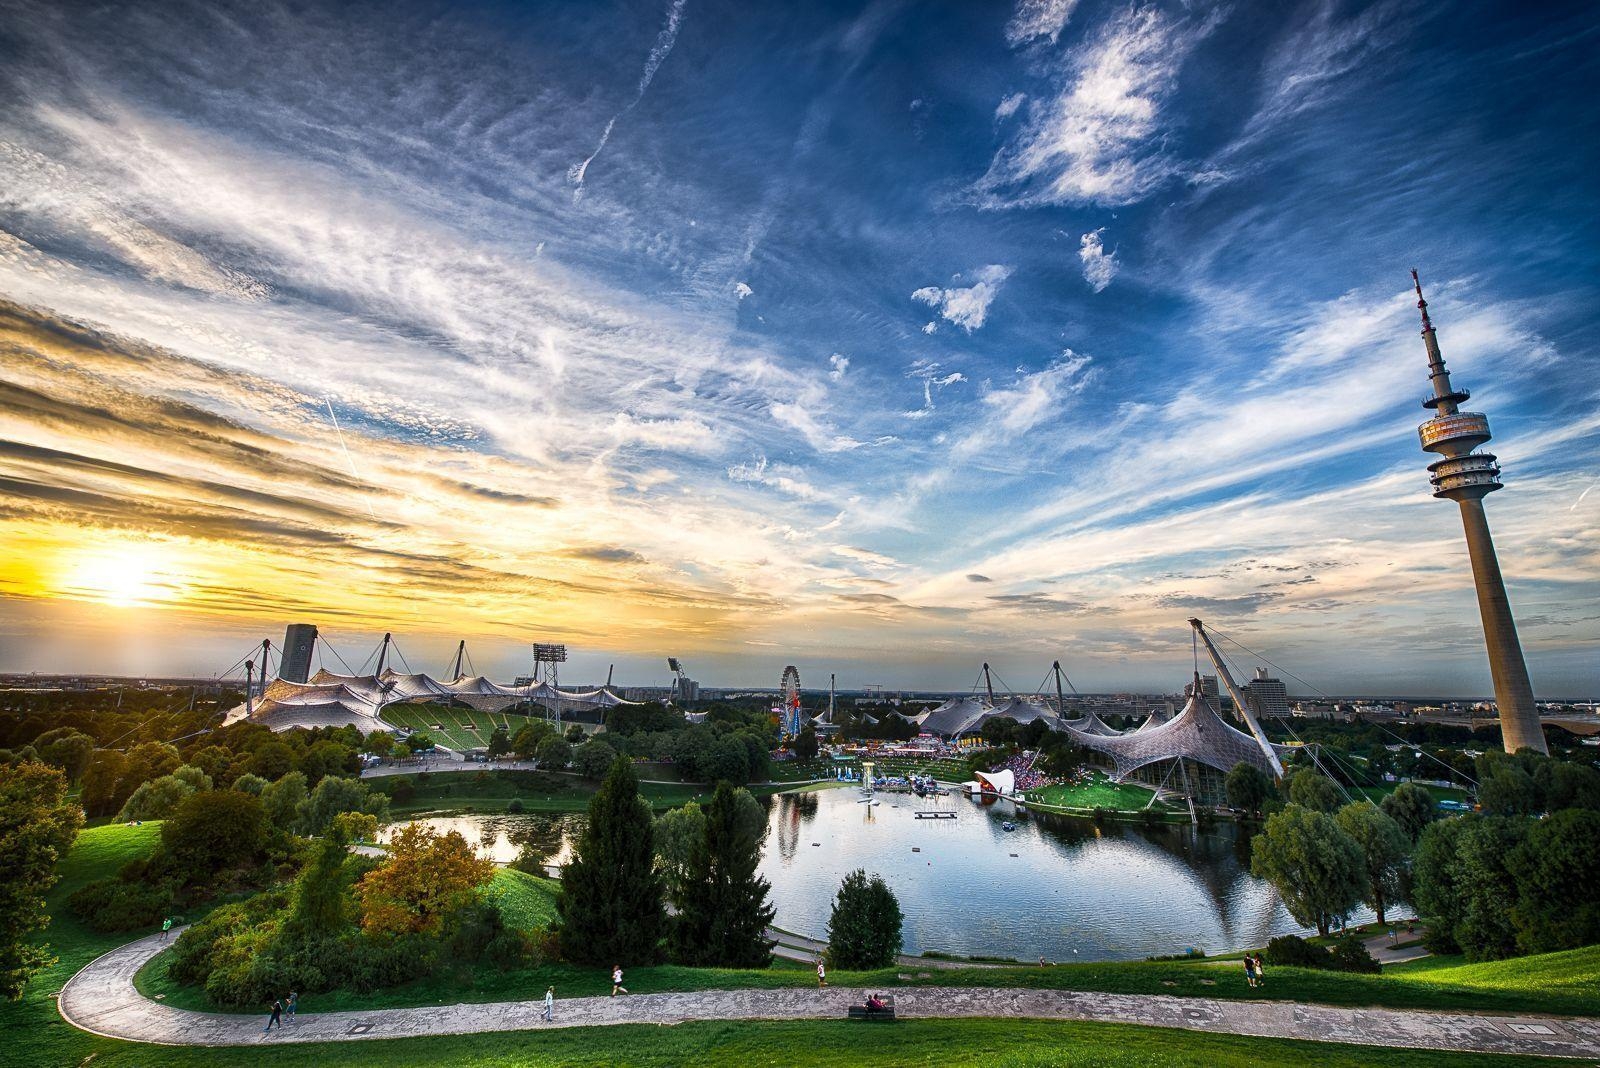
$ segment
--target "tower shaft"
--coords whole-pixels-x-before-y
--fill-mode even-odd
[[[1481,498],[1465,497],[1458,499],[1472,567],[1505,750],[1510,753],[1528,747],[1544,754],[1547,749],[1537,712],[1529,676]]]
[[[1412,273],[1422,320],[1422,334],[1427,352],[1432,393],[1422,405],[1439,413],[1418,427],[1422,449],[1442,457],[1428,466],[1435,496],[1457,501],[1461,511],[1487,649],[1505,751],[1529,748],[1541,753],[1547,752],[1528,674],[1483,505],[1484,496],[1503,487],[1496,457],[1477,448],[1492,439],[1486,414],[1459,410],[1459,405],[1470,398],[1469,391],[1454,387],[1444,361],[1415,269]]]

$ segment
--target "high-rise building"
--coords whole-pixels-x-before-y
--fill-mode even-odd
[[[1201,696],[1208,702],[1213,709],[1218,710],[1222,708],[1218,678],[1214,675],[1201,675],[1199,679]],[[1184,693],[1186,697],[1194,693],[1195,685],[1191,682],[1185,686]]]
[[[1455,500],[1460,507],[1474,579],[1504,744],[1507,752],[1528,748],[1547,753],[1528,673],[1481,499],[1502,485],[1495,455],[1474,450],[1492,438],[1486,414],[1461,411],[1459,405],[1469,399],[1470,392],[1452,386],[1423,297],[1416,270],[1412,271],[1434,393],[1421,403],[1438,414],[1418,427],[1422,448],[1441,457],[1428,466],[1435,497]]]
[[[1257,667],[1255,673],[1255,677],[1244,685],[1243,690],[1246,699],[1250,702],[1257,717],[1286,717],[1292,714],[1285,685],[1281,680],[1269,677],[1265,668]]]
[[[281,679],[304,684],[309,679],[313,652],[318,632],[315,624],[291,623],[286,628],[279,673]]]

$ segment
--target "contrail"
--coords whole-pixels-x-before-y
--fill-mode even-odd
[[[353,478],[360,482],[361,477],[346,444],[329,395],[325,395],[325,403],[336,432],[337,437]],[[376,524],[377,521],[376,515],[369,502],[364,501],[370,516]]]
[[[675,43],[685,6],[687,0],[674,0],[668,10],[666,22],[648,56],[634,98],[608,121],[594,151],[587,158],[569,168],[568,177],[575,187],[574,196],[575,201],[581,197],[587,168],[605,147],[619,118],[637,106],[661,65],[670,53]]]
[[[1600,483],[1595,483],[1586,488],[1580,495],[1574,503],[1569,509],[1569,512],[1575,511],[1577,507],[1583,500],[1595,487],[1595,485],[1600,485]]]

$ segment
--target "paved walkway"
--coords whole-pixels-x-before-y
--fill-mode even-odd
[[[63,987],[58,1003],[62,1017],[78,1028],[116,1039],[178,1045],[223,1046],[397,1038],[633,1023],[673,1024],[693,1020],[838,1019],[867,996],[864,990],[851,988],[715,991],[581,998],[558,1001],[553,1025],[541,1022],[542,1001],[440,1006],[302,1015],[284,1029],[263,1035],[264,1017],[206,1013],[173,1008],[141,997],[132,984],[134,974],[164,946],[157,934],[104,954],[81,970]],[[1012,1017],[1109,1022],[1222,1033],[1393,1047],[1562,1056],[1600,1056],[1600,1020],[1341,1008],[1278,1002],[1238,1002],[1156,995],[1127,995],[1019,989],[901,987],[894,990],[898,1015],[906,1017]]]

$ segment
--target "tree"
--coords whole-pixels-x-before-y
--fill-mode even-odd
[[[700,771],[707,781],[714,782],[725,781],[742,785],[750,781],[750,766],[748,753],[744,744],[737,735],[723,734],[715,739]]]
[[[478,857],[462,835],[454,831],[439,835],[421,824],[408,823],[391,838],[387,858],[381,866],[366,874],[358,885],[362,930],[375,934],[437,933],[448,918],[480,897],[479,888],[494,876],[494,862]]]
[[[1252,813],[1259,813],[1274,790],[1272,780],[1253,764],[1241,761],[1230,770],[1225,779],[1224,784],[1227,801],[1230,807]]]
[[[502,727],[493,731],[489,739],[487,747],[487,755],[491,760],[498,759],[505,756],[511,752],[511,744],[506,730]]]
[[[298,823],[301,809],[308,796],[306,778],[302,772],[292,771],[266,786],[261,793],[261,800],[269,825],[274,829],[287,832],[292,831]]]
[[[1547,810],[1553,813],[1564,809],[1579,808],[1600,811],[1600,769],[1563,761],[1547,760],[1534,775],[1544,793]]]
[[[259,860],[265,849],[267,828],[262,801],[238,790],[193,792],[180,802],[162,828],[162,852],[166,861],[190,883],[228,867],[251,864]]]
[[[127,798],[119,793],[119,785],[124,776],[127,762],[125,755],[115,750],[100,750],[95,752],[82,779],[80,796],[81,802],[87,814],[96,816],[107,815],[117,810]]]
[[[309,836],[325,835],[340,813],[367,813],[380,818],[387,818],[388,797],[380,792],[370,790],[359,780],[331,777],[325,777],[299,808],[298,827],[299,833]]]
[[[55,960],[32,936],[48,924],[43,894],[55,883],[57,862],[71,845],[83,820],[82,810],[67,800],[68,781],[63,771],[39,762],[22,762],[0,773],[0,870],[0,997],[17,1000],[30,976]]]
[[[1600,942],[1600,859],[1600,812],[1568,808],[1538,822],[1508,860],[1507,867],[1518,888],[1518,899],[1510,910],[1520,949],[1530,953],[1541,953],[1578,947]]]
[[[1432,823],[1421,836],[1413,863],[1415,874],[1413,896],[1420,912],[1430,920],[1426,944],[1436,952],[1461,951],[1473,962],[1514,956],[1518,951],[1517,927],[1513,922],[1511,908],[1519,899],[1518,883],[1507,864],[1528,836],[1534,822],[1530,818],[1473,815]]]
[[[546,721],[539,720],[531,720],[516,731],[511,740],[512,750],[518,759],[525,760],[536,758],[541,742],[547,737],[554,736],[555,732]],[[543,763],[543,757],[539,760]]]
[[[1381,801],[1381,809],[1394,820],[1412,843],[1416,843],[1427,825],[1436,817],[1436,804],[1431,794],[1424,788],[1416,783],[1404,782]]]
[[[277,781],[295,769],[295,750],[285,742],[275,738],[257,746],[252,753],[246,770],[270,781]]]
[[[1478,793],[1479,804],[1485,814],[1506,816],[1534,814],[1540,810],[1539,792],[1533,777],[1519,767],[1496,766],[1491,774],[1481,780]]]
[[[811,725],[807,725],[801,730],[794,743],[794,751],[798,758],[804,761],[810,761],[815,759],[819,750],[818,738],[814,729]]]
[[[564,870],[558,904],[562,953],[574,962],[603,965],[621,962],[642,963],[656,959],[664,920],[661,878],[655,868],[653,819],[648,805],[639,795],[631,763],[621,758],[616,760],[589,806],[587,824],[572,860]]]
[[[903,918],[897,899],[879,875],[869,877],[860,868],[845,877],[836,896],[828,924],[827,960],[837,968],[858,970],[892,966],[901,947]]]
[[[134,791],[117,816],[118,822],[126,822],[164,819],[173,812],[180,802],[194,792],[193,786],[173,775],[165,775],[144,783]]]
[[[436,746],[434,739],[426,731],[413,731],[405,740],[406,746],[411,753],[416,754],[432,751]]]
[[[1252,843],[1251,873],[1272,883],[1295,920],[1326,935],[1335,921],[1344,918],[1362,899],[1365,881],[1360,848],[1328,814],[1292,803],[1285,809],[1269,817],[1264,830]]]
[[[309,786],[316,786],[324,777],[359,773],[360,767],[355,751],[339,742],[326,738],[313,743],[298,763],[299,769],[305,773]]]
[[[776,910],[767,900],[770,886],[757,872],[765,822],[753,823],[740,795],[759,811],[760,806],[748,792],[720,782],[704,815],[704,833],[691,851],[677,916],[672,925],[670,939],[675,960],[693,966],[761,968],[770,964],[773,942],[764,936]]]
[[[362,752],[381,758],[388,757],[392,752],[395,740],[393,735],[388,731],[381,729],[374,729],[363,738]]]
[[[43,762],[62,770],[71,783],[79,782],[89,765],[95,748],[93,738],[87,734],[72,728],[58,728],[43,733],[34,740],[33,745]]]
[[[577,745],[584,740],[585,734],[581,725],[573,722],[566,730],[564,736],[567,741],[571,744]]]
[[[606,743],[597,739],[592,739],[576,747],[572,752],[572,762],[582,776],[591,779],[597,779],[604,775],[617,758],[616,751]]]
[[[691,801],[680,807],[669,810],[656,820],[654,829],[655,849],[667,899],[678,909],[683,907],[694,852],[705,836],[705,815],[700,805]]]
[[[1307,809],[1330,814],[1338,810],[1343,803],[1343,798],[1336,784],[1328,777],[1310,768],[1303,768],[1292,776],[1289,782],[1289,801]]]
[[[1467,823],[1466,819],[1448,819],[1429,823],[1419,836],[1413,859],[1413,878],[1412,897],[1419,914],[1430,921],[1422,939],[1425,946],[1436,954],[1458,954],[1461,948],[1455,939],[1464,907],[1457,861]]]
[[[172,777],[186,784],[194,791],[206,791],[212,789],[212,779],[201,769],[192,765],[185,764],[172,771]]]
[[[536,756],[540,766],[546,768],[564,768],[572,761],[573,753],[571,745],[563,738],[551,730],[541,736],[537,744]]]
[[[262,778],[252,773],[244,773],[234,780],[231,789],[259,797],[269,784]]]
[[[1335,816],[1336,823],[1361,849],[1367,887],[1364,900],[1373,910],[1380,925],[1386,922],[1386,908],[1400,899],[1401,880],[1411,849],[1411,844],[1399,824],[1370,801],[1362,801],[1343,806]]]

